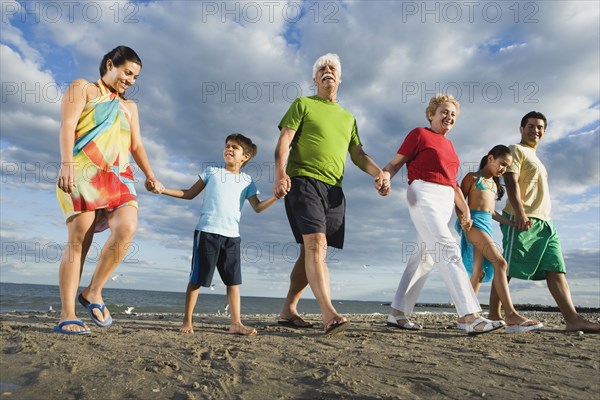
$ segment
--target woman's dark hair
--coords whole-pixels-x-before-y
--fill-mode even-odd
[[[124,64],[129,61],[137,64],[142,66],[142,61],[134,50],[126,46],[121,45],[115,48],[103,56],[99,69],[101,77],[105,75],[107,71],[106,64],[108,60],[111,60],[114,66],[118,67]]]
[[[497,158],[507,154],[511,154],[510,150],[507,146],[503,145],[496,145],[489,151],[487,155],[483,157],[480,163],[479,168],[480,172],[487,164],[487,159],[491,154],[495,158]],[[497,196],[496,200],[500,200],[503,196],[505,192],[504,187],[500,183],[499,177],[495,176],[493,178],[497,188]]]

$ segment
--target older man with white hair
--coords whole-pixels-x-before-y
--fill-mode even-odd
[[[336,54],[328,53],[317,59],[313,67],[313,80],[318,92],[315,96],[297,98],[279,123],[280,135],[275,152],[275,181],[273,192],[276,197],[285,197],[285,208],[292,231],[301,251],[290,277],[290,287],[280,317],[279,324],[297,328],[307,328],[313,325],[302,319],[297,310],[297,305],[304,289],[309,285],[320,306],[325,333],[330,335],[344,331],[348,325],[348,319],[337,313],[331,302],[329,271],[326,263],[327,245],[341,249],[344,241],[345,200],[342,188],[342,183],[347,151],[353,163],[376,179],[377,185],[383,184],[385,177],[381,169],[363,150],[354,116],[337,103],[337,94],[341,79],[341,62]]]

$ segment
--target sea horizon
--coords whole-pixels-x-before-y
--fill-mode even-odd
[[[185,292],[116,288],[104,288],[103,293],[104,301],[113,314],[129,310],[136,313],[183,313],[185,297]],[[60,310],[59,285],[51,285],[5,282],[0,282],[0,313],[19,312],[55,312]],[[331,300],[340,313],[349,314],[359,314],[382,313],[387,312],[390,302],[335,299]],[[278,314],[285,299],[274,297],[242,296],[242,314]],[[225,294],[210,293],[210,289],[205,288],[200,293],[194,313],[222,314],[226,312],[227,299]],[[302,298],[299,304],[299,308],[303,314],[316,314],[321,312],[315,299]],[[431,308],[447,308],[452,306],[433,304]],[[80,286],[78,292],[84,289]]]
[[[185,297],[185,292],[117,288],[104,288],[103,295],[107,306],[113,314],[122,313],[145,313],[152,314],[169,313],[182,314]],[[37,313],[58,312],[60,307],[59,285],[51,285],[7,282],[0,282],[0,313],[25,312]],[[334,299],[331,301],[339,312],[345,314],[388,314],[390,305],[389,301],[370,301]],[[275,297],[242,296],[242,314],[278,314],[284,299]],[[195,310],[196,314],[221,314],[226,313],[227,295],[210,293],[207,288],[205,292],[201,290]],[[454,305],[447,303],[417,303],[414,312],[455,313]],[[320,310],[315,299],[303,298],[299,304],[299,310],[304,314],[319,314]],[[515,304],[516,309],[524,311],[540,311],[557,312],[559,307],[536,304]],[[584,307],[577,307],[579,312],[600,312],[600,308]],[[482,304],[483,311],[487,310],[487,305]],[[80,286],[79,291],[84,289]]]

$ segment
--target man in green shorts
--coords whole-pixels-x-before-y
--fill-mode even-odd
[[[559,308],[566,323],[566,331],[600,332],[600,325],[591,323],[578,314],[573,304],[568,283],[565,276],[566,270],[558,235],[550,217],[551,206],[547,171],[535,153],[547,127],[547,119],[541,112],[531,111],[522,118],[520,127],[521,143],[510,146],[514,160],[504,175],[508,198],[503,215],[514,222],[516,226],[502,225],[504,256],[508,263],[508,278],[531,280],[546,280],[548,288]],[[490,319],[498,319],[500,315],[500,303],[493,288],[490,297]]]
[[[279,124],[280,135],[275,152],[275,181],[273,191],[278,198],[285,196],[285,208],[291,228],[296,240],[300,245],[300,255],[291,273],[289,290],[280,317],[280,324],[304,329],[313,325],[299,317],[297,305],[304,289],[309,284],[321,310],[325,334],[334,334],[345,330],[348,325],[348,319],[338,314],[331,302],[329,273],[326,261],[327,245],[342,249],[344,238],[345,199],[342,190],[342,181],[347,153],[350,153],[352,162],[368,174],[376,178],[377,189],[389,184],[378,165],[363,151],[354,116],[337,103],[337,92],[341,79],[341,65],[338,55],[329,53],[319,58],[313,66],[313,78],[318,94],[310,97],[301,97],[295,100]]]

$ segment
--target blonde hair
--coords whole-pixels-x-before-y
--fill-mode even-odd
[[[313,77],[312,75],[313,81],[316,77],[317,71],[322,67],[327,64],[331,63],[337,69],[339,78],[341,79],[341,63],[340,59],[338,55],[333,53],[327,53],[316,60],[313,66]]]
[[[456,108],[456,112],[458,116],[460,108],[460,103],[450,94],[445,94],[439,93],[431,98],[428,106],[425,111],[426,116],[427,120],[431,122],[430,115],[434,114],[439,106],[447,102],[453,104]]]

